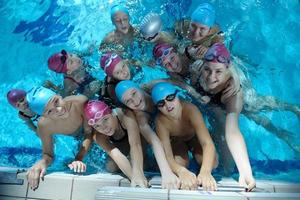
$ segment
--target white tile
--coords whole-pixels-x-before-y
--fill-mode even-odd
[[[49,174],[45,176],[44,181],[40,181],[40,183],[38,189],[34,191],[29,188],[27,197],[29,198],[48,199],[67,199],[69,200],[71,196],[71,191],[74,177],[76,177],[77,176],[71,174],[57,173],[52,173],[54,174]]]
[[[23,181],[23,183],[22,185],[12,184],[0,184],[0,195],[15,196],[22,197],[26,197],[27,190],[28,188],[27,181]]]
[[[149,184],[152,185],[161,185],[161,176],[156,176],[152,177],[149,181]]]
[[[178,199],[187,200],[208,200],[206,199],[213,200],[247,200],[247,198],[235,192],[214,192],[202,191],[196,190],[198,191],[177,190],[170,190],[169,197],[170,200],[180,200]]]
[[[245,192],[241,192],[240,194],[246,197],[250,200],[275,200],[279,199],[284,200],[299,200],[300,198],[300,193],[263,193]]]
[[[17,197],[1,196],[0,195],[0,200],[27,200],[25,198]]]
[[[92,174],[94,175],[83,176],[79,176],[75,178],[74,179],[72,193],[72,200],[81,200],[94,199],[96,194],[97,189],[104,186],[119,186],[119,184],[120,180],[124,177],[118,175],[106,174]]]
[[[275,190],[275,192],[292,193],[300,193],[300,184],[297,184],[293,183],[272,181],[273,182],[269,182],[269,184],[272,184],[274,186]]]
[[[102,187],[104,188],[100,188],[97,192],[96,198],[97,200],[118,199],[130,199],[135,200],[133,199],[140,200],[140,199],[147,200],[168,200],[168,190],[162,189],[139,188],[127,187]]]

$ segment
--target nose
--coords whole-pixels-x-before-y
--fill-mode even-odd
[[[217,78],[217,76],[215,72],[211,72],[209,75],[209,78],[211,81],[215,81]]]

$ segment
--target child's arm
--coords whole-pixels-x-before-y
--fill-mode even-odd
[[[124,125],[126,126],[128,134],[128,139],[130,146],[130,154],[132,166],[132,175],[131,186],[135,186],[137,185],[141,187],[147,187],[148,184],[143,172],[143,153],[142,149],[141,142],[138,125],[137,124],[136,119],[133,113],[127,109],[124,114]]]
[[[123,173],[131,180],[132,178],[132,168],[128,159],[119,149],[109,142],[109,141],[108,137],[100,133],[98,133],[96,132],[93,137],[96,143],[103,148],[103,149],[114,161]]]
[[[85,155],[86,155],[90,148],[92,141],[92,137],[93,133],[92,132],[92,128],[88,126],[87,122],[85,120],[84,123],[84,140],[83,140],[79,151],[75,157],[75,160],[67,166],[72,170],[74,170],[74,172],[85,172],[86,170],[86,164],[83,162],[82,161]]]
[[[205,190],[216,190],[217,188],[216,182],[212,175],[211,174],[212,169],[213,169],[216,158],[216,153],[214,145],[209,133],[204,122],[201,112],[199,111],[197,107],[191,104],[186,104],[186,109],[188,109],[188,111],[191,123],[195,130],[199,141],[201,145],[203,153],[203,159],[201,167],[199,174],[197,178],[198,178],[199,185],[202,185]]]
[[[181,189],[197,189],[197,180],[195,175],[183,166],[180,165],[175,161],[171,145],[169,132],[167,128],[166,128],[161,120],[159,120],[159,116],[157,116],[155,124],[156,124],[156,128],[157,134],[161,141],[166,155],[167,160],[173,172],[179,177],[181,184]]]
[[[173,189],[177,189],[181,186],[180,185],[179,181],[175,174],[174,175],[166,159],[166,156],[161,143],[158,137],[151,127],[150,126],[146,117],[144,113],[140,112],[139,111],[136,115],[141,133],[146,140],[152,147],[153,151],[162,176],[162,188]]]
[[[234,159],[238,169],[240,175],[239,182],[246,185],[247,191],[251,191],[255,186],[255,180],[253,177],[246,146],[244,139],[240,131],[238,123],[238,116],[240,116],[236,113],[230,113],[226,115],[226,122],[225,135],[228,146],[231,153]]]
[[[52,163],[54,157],[53,148],[53,142],[51,132],[46,128],[48,127],[38,127],[37,131],[42,143],[42,159],[35,163],[27,172],[27,176],[28,182],[32,190],[38,189],[40,178],[43,180],[44,176],[45,176],[47,167]]]

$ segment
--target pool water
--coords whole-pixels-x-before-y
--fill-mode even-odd
[[[53,53],[62,49],[84,51],[93,41],[97,47],[105,34],[113,29],[110,19],[109,9],[114,0],[34,0],[23,1],[11,0],[6,1],[0,1],[0,40],[1,44],[0,51],[0,78],[1,82],[0,89],[1,94],[0,99],[0,166],[29,167],[40,158],[41,144],[37,136],[25,126],[17,116],[17,112],[6,102],[6,92],[12,88],[23,88],[27,90],[36,85],[41,84],[43,80],[50,79],[59,84],[63,79],[47,69],[47,59]],[[212,0],[211,3],[215,6],[217,14],[217,21],[226,34],[226,43],[233,55],[242,61],[243,70],[257,92],[262,95],[271,95],[284,101],[294,104],[300,104],[300,84],[299,80],[300,60],[300,41],[298,37],[300,30],[300,4],[298,0]],[[300,182],[300,163],[299,158],[286,143],[259,125],[242,115],[240,121],[241,130],[245,137],[254,171],[258,176],[278,177]],[[192,0],[134,0],[127,1],[132,23],[136,26],[146,13],[151,11],[161,14],[166,29],[172,28],[172,24],[177,20],[188,16],[199,3],[208,1]],[[56,159],[50,170],[66,170],[66,164],[73,159],[78,149],[78,142],[74,138],[57,135],[55,139],[55,151]],[[257,114],[271,119],[276,126],[289,131],[290,136],[296,144],[300,146],[300,125],[299,120],[293,113],[277,110],[271,112],[262,112]],[[90,168],[99,171],[103,170],[105,154],[95,144],[86,159]],[[91,65],[99,69],[99,55],[97,51],[88,59]],[[100,70],[94,74],[98,79],[103,79],[104,73]],[[292,177],[283,175],[289,172],[295,173]]]

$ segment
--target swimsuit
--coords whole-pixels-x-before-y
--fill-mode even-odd
[[[113,136],[109,136],[109,140],[114,143],[120,143],[126,140],[127,140],[127,138],[128,134],[127,129],[126,129],[123,127],[121,122],[117,115],[116,116],[118,121],[120,125],[122,132],[125,133],[121,138],[117,139],[116,140]]]

